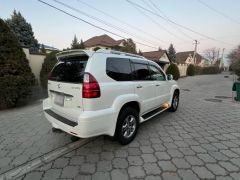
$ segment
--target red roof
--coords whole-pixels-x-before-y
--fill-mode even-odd
[[[157,51],[143,52],[143,56],[148,59],[150,60],[157,61],[164,55],[165,52],[167,55],[167,51],[165,50],[159,50]]]
[[[177,63],[181,63],[181,64],[185,63],[186,59],[190,56],[193,57],[194,53],[194,51],[187,51],[185,52],[180,52],[176,53],[176,61]],[[201,62],[203,58],[200,54],[196,53],[196,64],[202,63]]]
[[[109,36],[105,34],[100,36],[95,36],[89,39],[84,42],[85,47],[101,46],[112,47],[120,45],[123,41],[125,41],[124,39],[120,40],[115,40]]]

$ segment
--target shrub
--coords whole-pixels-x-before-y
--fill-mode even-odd
[[[195,74],[195,68],[193,64],[190,64],[187,68],[187,76],[194,76]]]
[[[30,94],[31,88],[35,83],[35,78],[31,70],[25,55],[17,39],[4,21],[0,18],[0,88],[0,109],[11,108],[9,107],[14,107],[20,98],[23,98]]]
[[[201,75],[202,73],[202,67],[198,66],[194,66],[195,71],[195,75]]]
[[[207,67],[203,67],[201,71],[201,74],[216,74],[220,73],[220,70],[218,66],[211,66]]]
[[[40,77],[41,85],[43,88],[47,88],[48,75],[50,71],[51,71],[53,67],[56,63],[57,62],[56,55],[57,51],[53,51],[55,52],[52,52],[48,54],[47,55],[44,60],[44,63],[42,64],[42,68],[40,72]]]
[[[178,80],[180,76],[180,73],[177,65],[175,64],[169,64],[171,65],[167,68],[166,73],[167,74],[172,74],[173,75],[173,79],[176,80]]]

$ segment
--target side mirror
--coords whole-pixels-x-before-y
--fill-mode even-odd
[[[167,77],[168,80],[173,80],[173,75],[172,74],[168,74]]]

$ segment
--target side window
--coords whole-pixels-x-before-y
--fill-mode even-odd
[[[132,63],[134,71],[133,73],[134,75],[134,80],[151,80],[151,77],[150,72],[148,68],[147,64],[133,63]]]
[[[149,65],[149,67],[151,75],[152,80],[163,81],[167,80],[166,79],[165,75],[164,74],[160,69],[153,65]]]
[[[108,58],[106,64],[106,74],[113,79],[117,81],[131,81],[132,79],[132,73],[129,59],[121,58]]]

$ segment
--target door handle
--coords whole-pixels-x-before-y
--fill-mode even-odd
[[[137,88],[142,88],[142,86],[140,85],[138,85]]]
[[[160,84],[156,84],[156,86],[160,86]]]

